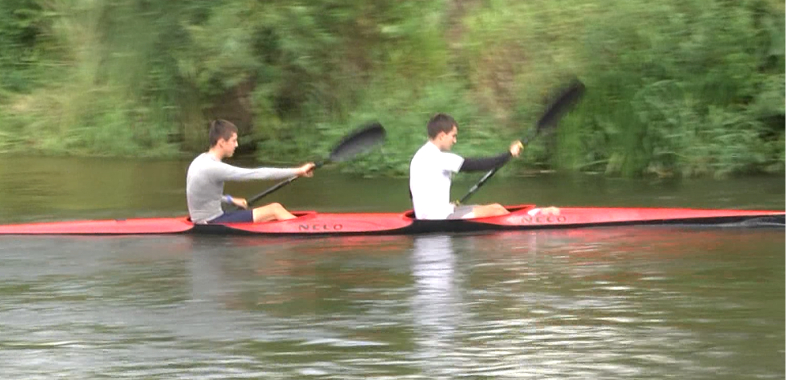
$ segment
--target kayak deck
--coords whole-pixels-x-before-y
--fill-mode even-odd
[[[549,207],[543,208],[532,205],[506,206],[512,212],[507,215],[483,218],[459,220],[415,220],[412,210],[400,213],[320,213],[313,211],[294,212],[297,218],[290,220],[259,223],[235,223],[208,225],[190,223],[187,217],[124,219],[33,223],[10,225],[0,225],[0,235],[105,235],[228,234],[282,236],[324,235],[397,234],[442,233],[594,227],[628,225],[735,225],[743,227],[784,226],[784,211],[687,209],[681,208],[591,208],[573,207],[561,208]]]

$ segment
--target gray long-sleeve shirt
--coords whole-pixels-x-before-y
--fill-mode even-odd
[[[204,223],[222,215],[221,203],[223,195],[224,181],[268,180],[283,179],[297,175],[297,169],[260,168],[250,169],[237,167],[224,163],[207,153],[203,153],[195,158],[189,166],[187,174],[187,201],[191,220],[195,223]]]

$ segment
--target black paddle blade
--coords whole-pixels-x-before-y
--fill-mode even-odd
[[[381,143],[385,140],[386,132],[380,123],[374,122],[362,127],[348,135],[337,144],[330,154],[329,161],[334,162],[342,162],[368,150]]]
[[[568,85],[557,92],[557,95],[547,108],[542,116],[536,124],[538,132],[550,126],[555,125],[562,115],[571,109],[578,101],[584,93],[585,87],[583,83],[577,79],[573,79]]]

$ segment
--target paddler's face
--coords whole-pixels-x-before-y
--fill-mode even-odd
[[[237,133],[233,133],[229,140],[219,139],[218,144],[220,144],[224,157],[232,157],[236,148],[238,145],[237,137]]]
[[[452,130],[449,133],[441,132],[437,135],[437,145],[440,150],[445,151],[450,151],[452,147],[457,141],[457,127],[453,126]]]

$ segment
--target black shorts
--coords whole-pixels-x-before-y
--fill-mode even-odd
[[[249,223],[253,222],[253,210],[238,210],[234,211],[226,212],[219,216],[207,222],[208,224],[225,223]]]

